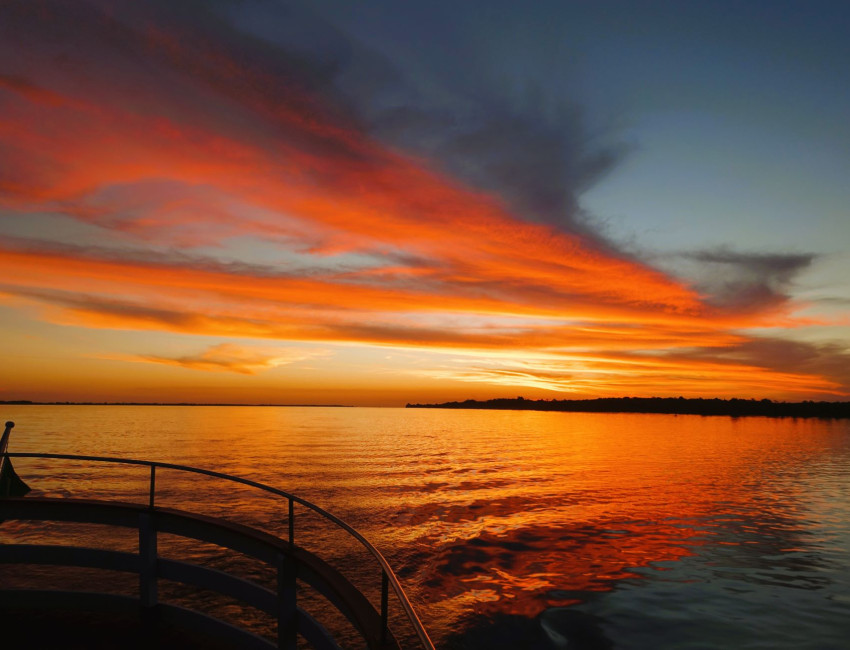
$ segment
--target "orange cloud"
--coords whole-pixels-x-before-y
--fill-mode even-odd
[[[800,325],[784,301],[735,312],[710,306],[687,284],[578,235],[526,221],[496,195],[473,190],[416,159],[375,142],[288,67],[278,74],[218,46],[214,39],[191,38],[148,22],[136,29],[88,5],[62,8],[80,15],[78,31],[53,24],[25,6],[16,4],[9,16],[27,28],[0,46],[0,107],[0,142],[7,164],[0,173],[0,206],[12,220],[38,219],[50,212],[97,229],[104,239],[73,246],[40,232],[38,240],[0,239],[0,292],[42,308],[43,319],[90,329],[103,328],[404,347],[435,351],[462,350],[474,361],[502,351],[543,361],[440,370],[457,379],[589,393],[837,392],[842,386],[810,365],[807,372],[785,372],[732,357],[708,362],[706,350],[722,353],[748,341],[744,328]],[[199,355],[145,359],[184,367],[252,372],[282,361],[272,353],[216,346]],[[72,73],[57,76],[46,55],[14,56],[17,47],[32,50],[42,38],[67,49]],[[275,262],[255,262],[250,248],[261,244],[274,251]],[[119,32],[128,51],[114,54],[111,30]]]

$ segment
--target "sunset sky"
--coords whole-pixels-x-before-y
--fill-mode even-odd
[[[501,1],[312,0],[301,4],[254,0],[191,1],[9,0],[0,3],[0,331],[4,364],[0,400],[383,404],[510,396],[572,398],[627,395],[847,400],[850,386],[850,4],[832,1]]]

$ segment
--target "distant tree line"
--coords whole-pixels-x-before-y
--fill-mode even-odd
[[[518,398],[500,398],[483,401],[469,399],[461,402],[449,402],[438,404],[407,404],[406,408],[484,409],[616,413],[643,413],[748,416],[819,418],[850,418],[850,402],[803,401],[799,402],[779,402],[768,399],[733,399],[677,398],[641,398],[631,397],[573,400],[567,399],[533,400]]]

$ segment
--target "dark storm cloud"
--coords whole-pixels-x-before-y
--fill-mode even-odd
[[[32,89],[28,79],[32,69],[51,70],[50,86],[71,93],[84,70],[89,100],[108,106],[122,106],[134,114],[154,113],[268,147],[280,140],[323,157],[360,165],[381,164],[375,154],[321,129],[303,128],[319,114],[343,128],[363,132],[420,160],[456,181],[498,196],[520,219],[548,224],[604,242],[579,204],[579,195],[615,166],[627,149],[589,132],[578,104],[546,93],[539,82],[499,83],[491,73],[465,77],[461,85],[449,70],[426,82],[420,75],[352,37],[303,5],[249,0],[116,2],[40,3],[53,19],[47,20],[27,2],[11,2],[6,9],[7,29],[0,29],[8,47],[0,49],[18,89]],[[301,170],[320,186],[334,185],[339,179],[326,177],[331,168]],[[15,54],[30,50],[22,35],[45,44],[32,58]],[[32,156],[15,164],[45,165]],[[299,119],[274,119],[280,109]],[[171,98],[165,105],[156,98],[162,94]],[[109,62],[103,62],[103,51],[110,51]]]
[[[610,171],[628,150],[626,146],[606,142],[604,138],[589,132],[578,104],[548,96],[540,84],[528,83],[521,88],[497,84],[485,75],[466,80],[462,88],[448,80],[424,80],[306,10],[297,6],[265,3],[244,3],[230,6],[230,14],[244,30],[311,63],[308,72],[314,75],[313,89],[322,89],[348,117],[381,141],[419,157],[459,181],[500,196],[519,217],[587,235],[595,234],[586,215],[580,209],[578,196]]]
[[[778,254],[748,253],[735,252],[727,249],[718,249],[711,251],[701,251],[688,254],[692,259],[702,262],[733,266],[753,275],[763,277],[771,277],[780,282],[789,282],[795,274],[811,265],[815,257],[813,254],[802,254],[782,253]]]
[[[847,385],[850,378],[850,356],[845,346],[837,343],[813,343],[773,338],[753,338],[742,343],[737,349],[736,353],[745,359],[751,360],[759,366],[785,371],[815,374],[837,378],[841,377],[840,383]]]
[[[722,248],[713,250],[692,252],[681,254],[681,258],[697,266],[698,288],[708,295],[711,301],[718,306],[740,311],[753,311],[780,305],[789,300],[789,292],[798,274],[811,266],[818,256],[808,253],[745,253]]]
[[[556,226],[571,232],[592,234],[590,223],[579,207],[579,195],[615,166],[627,149],[617,146],[595,147],[584,130],[580,111],[566,106],[553,121],[529,111],[512,110],[508,106],[490,105],[458,106],[430,111],[411,106],[394,108],[378,115],[371,124],[378,136],[434,161],[451,175],[502,197],[519,217]]]
[[[714,348],[695,351],[687,356],[691,358],[750,365],[786,373],[793,373],[803,375],[814,375],[826,378],[843,387],[850,386],[850,355],[845,342],[833,342],[817,343],[767,337],[750,337],[737,344],[723,348]]]

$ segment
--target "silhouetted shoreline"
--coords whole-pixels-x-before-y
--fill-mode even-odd
[[[519,397],[493,399],[484,401],[470,400],[437,404],[407,404],[405,408],[483,409],[552,411],[606,413],[645,413],[703,415],[820,418],[850,418],[850,402],[805,401],[801,402],[778,402],[767,399],[757,400],[753,399],[657,398],[637,398],[633,397],[574,400],[529,400]]]

